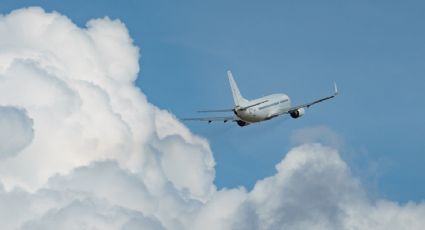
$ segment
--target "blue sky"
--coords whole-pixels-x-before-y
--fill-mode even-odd
[[[219,108],[232,106],[232,99],[225,73],[228,68],[232,70],[243,95],[248,98],[255,98],[269,93],[286,92],[294,103],[302,103],[329,94],[332,89],[332,81],[336,80],[342,93],[338,98],[309,109],[304,117],[298,120],[279,119],[243,128],[230,124],[209,125],[204,123],[187,123],[188,127],[194,132],[207,138],[211,144],[217,164],[216,184],[220,187],[232,187],[243,185],[249,188],[258,180],[275,172],[274,166],[292,146],[291,137],[295,130],[325,125],[339,135],[344,144],[340,147],[343,157],[347,160],[355,175],[359,176],[372,194],[403,202],[410,200],[419,201],[424,199],[425,187],[423,181],[425,157],[425,101],[425,45],[424,16],[425,5],[420,1],[314,1],[211,1],[207,2],[191,1],[77,1],[2,1],[0,5],[1,13],[5,14],[16,8],[38,5],[49,11],[56,10],[69,17],[80,26],[84,26],[87,20],[98,17],[118,18],[125,23],[135,43],[141,50],[141,71],[137,84],[152,103],[181,117],[198,115],[193,111],[206,108]]]

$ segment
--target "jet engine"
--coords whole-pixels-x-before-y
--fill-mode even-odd
[[[305,111],[305,109],[304,108],[300,108],[296,110],[290,112],[290,116],[295,119],[300,117],[304,115]]]
[[[239,120],[238,119],[237,124],[242,127],[250,124],[246,122],[241,120]]]

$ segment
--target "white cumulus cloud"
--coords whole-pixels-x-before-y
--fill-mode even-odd
[[[45,12],[42,8],[33,7],[16,10],[0,17],[0,138],[0,229],[307,229],[421,229],[425,224],[425,205],[421,203],[399,204],[391,201],[370,199],[358,180],[352,176],[348,167],[335,149],[317,144],[304,144],[291,150],[276,167],[276,174],[258,181],[251,192],[242,187],[217,190],[213,182],[215,175],[215,162],[207,141],[193,134],[171,114],[152,105],[134,84],[139,71],[139,50],[133,43],[124,24],[118,20],[103,18],[89,21],[85,28],[78,27],[67,17],[56,12]],[[297,141],[309,136],[308,130],[300,134]],[[324,129],[318,129],[313,136],[320,135]]]

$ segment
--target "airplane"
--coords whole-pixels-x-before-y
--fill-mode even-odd
[[[242,96],[230,70],[227,73],[233,97],[235,105],[234,108],[228,109],[209,110],[197,111],[202,113],[217,112],[233,112],[234,116],[216,117],[183,118],[184,121],[206,121],[210,123],[214,121],[220,121],[224,122],[231,121],[235,122],[242,127],[254,123],[256,123],[272,119],[281,115],[289,114],[294,119],[301,117],[305,114],[305,108],[308,108],[313,105],[333,98],[338,95],[338,91],[335,81],[334,84],[334,92],[332,95],[316,100],[312,102],[295,106],[291,106],[290,98],[285,94],[274,94],[251,100],[247,100]]]

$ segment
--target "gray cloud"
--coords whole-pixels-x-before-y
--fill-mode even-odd
[[[30,144],[33,138],[33,121],[28,116],[25,111],[25,110],[14,107],[8,106],[0,106],[0,160],[6,158],[12,157],[18,154],[22,150]]]
[[[259,181],[248,195],[247,199],[239,206],[232,229],[304,229],[308,228],[319,229],[420,229],[424,224],[425,204],[410,203],[403,205],[387,200],[373,200],[367,196],[360,182],[352,176],[348,167],[336,150],[317,144],[306,144],[292,149],[276,167],[278,172],[273,176]]]
[[[246,210],[241,210],[242,218],[250,220],[255,219],[258,225],[254,229],[302,229],[314,226],[315,229],[345,229],[344,220],[347,214],[344,205],[347,201],[357,203],[365,199],[364,194],[358,182],[350,174],[346,165],[340,158],[335,150],[317,145],[305,145],[295,148],[289,152],[285,159],[277,166],[278,173],[271,177],[258,182],[250,194],[246,203],[241,208]]]

